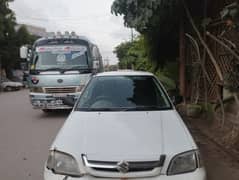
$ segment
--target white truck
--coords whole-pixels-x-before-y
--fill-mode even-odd
[[[64,34],[59,33],[50,35],[48,36],[37,40],[33,45],[31,49],[24,47],[20,49],[21,58],[27,58],[29,61],[29,68],[30,66],[28,82],[30,90],[30,97],[31,103],[35,109],[41,109],[45,112],[48,112],[53,109],[68,109],[73,107],[65,105],[63,99],[70,96],[76,99],[79,95],[86,84],[93,74],[103,71],[103,66],[102,59],[98,47],[86,38],[77,35],[73,32],[71,33],[67,32]]]

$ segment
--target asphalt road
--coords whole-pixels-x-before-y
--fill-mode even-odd
[[[20,90],[22,91],[0,93],[0,179],[5,180],[43,180],[43,167],[48,154],[48,150],[58,131],[60,129],[69,113],[70,112],[58,112],[48,115],[39,110],[33,110],[30,104],[27,90]]]
[[[58,131],[63,124],[69,113],[70,112],[58,112],[47,114],[44,113],[39,110],[33,110],[29,102],[28,93],[27,89],[15,92],[0,93],[0,180],[43,180],[43,168],[48,154],[48,150]],[[189,126],[192,133],[201,150],[208,173],[208,180],[239,180],[239,164],[236,159],[231,159],[213,143],[203,136],[197,131],[194,130],[194,128]]]

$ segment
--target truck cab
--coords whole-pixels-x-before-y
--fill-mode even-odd
[[[21,58],[28,58],[29,64],[29,74],[28,83],[30,90],[30,100],[34,109],[42,109],[45,113],[52,109],[71,109],[72,107],[64,104],[64,98],[69,97],[76,99],[78,98],[81,92],[93,74],[103,71],[103,66],[102,59],[98,47],[94,44],[90,42],[87,38],[78,36],[73,33],[65,33],[64,35],[58,34],[38,39],[34,44],[29,52],[29,48],[23,47],[20,49]]]

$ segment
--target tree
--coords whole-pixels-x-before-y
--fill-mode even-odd
[[[7,71],[7,75],[8,73],[9,75],[8,70],[12,64],[12,57],[14,56],[15,48],[14,46],[15,42],[16,33],[14,28],[16,23],[15,22],[15,18],[14,14],[11,10],[8,5],[9,2],[12,2],[12,0],[1,0],[0,3],[0,52],[2,63],[3,69],[4,67]]]
[[[29,34],[29,32],[28,32],[26,27],[23,25],[18,29],[17,33],[16,31],[17,35],[16,33],[17,39],[17,45],[20,46],[26,44],[31,44],[36,40],[36,36],[35,38],[34,36]]]
[[[31,44],[36,38],[28,33],[26,27],[22,26],[18,31],[15,30],[16,22],[15,16],[13,11],[9,8],[9,2],[11,2],[14,0],[0,0],[0,53],[2,66],[6,71],[8,79],[12,77],[11,70],[17,66],[19,58],[19,49],[21,45],[26,44]]]
[[[115,0],[112,6],[111,10],[116,16],[123,15],[125,26],[132,28],[134,28],[144,36],[145,47],[150,60],[151,60],[157,64],[156,69],[161,66],[161,67],[168,61],[175,61],[178,54],[178,41],[179,17],[180,5],[179,1],[175,0],[169,0],[165,1],[157,0]]]
[[[3,42],[4,40],[5,39],[13,33],[14,33],[15,19],[14,13],[11,10],[8,5],[8,3],[14,1],[12,0],[0,0],[0,42]]]
[[[114,53],[115,53],[119,60],[119,68],[122,69],[132,69],[141,71],[145,71],[154,72],[165,86],[168,89],[174,89],[176,88],[177,76],[177,67],[175,63],[167,63],[162,69],[155,72],[154,70],[155,68],[155,64],[148,60],[149,58],[147,53],[145,49],[145,42],[143,36],[139,36],[139,37],[132,42],[133,41],[130,41],[122,43],[115,48]]]
[[[145,64],[147,64],[147,60],[145,59],[148,59],[146,52],[145,53],[144,41],[142,36],[139,37],[133,41],[124,42],[117,46],[114,51],[119,60],[119,67],[122,69],[131,69],[133,68],[137,70],[148,70],[152,67],[150,66]]]

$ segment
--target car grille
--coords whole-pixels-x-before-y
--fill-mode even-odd
[[[162,155],[159,160],[153,161],[143,161],[141,162],[137,161],[135,162],[131,161],[127,162],[121,161],[123,162],[118,162],[100,161],[88,160],[86,155],[82,155],[83,162],[86,167],[88,172],[92,175],[98,177],[115,177],[113,178],[126,177],[128,178],[133,177],[141,177],[142,175],[146,177],[155,176],[159,174],[162,167],[164,163],[166,156]]]
[[[149,162],[129,162],[128,172],[134,172],[147,171],[151,171],[156,168],[159,167],[159,161],[151,161]],[[115,172],[119,172],[119,171],[116,167],[111,169],[106,168],[102,167],[94,167],[92,168],[98,171],[104,171]],[[117,162],[103,162],[89,161],[90,163],[99,164],[107,164],[112,166],[117,165]]]
[[[76,92],[76,88],[78,87],[46,87],[48,88],[44,88],[46,94],[47,93],[51,94],[60,93],[75,93]]]

